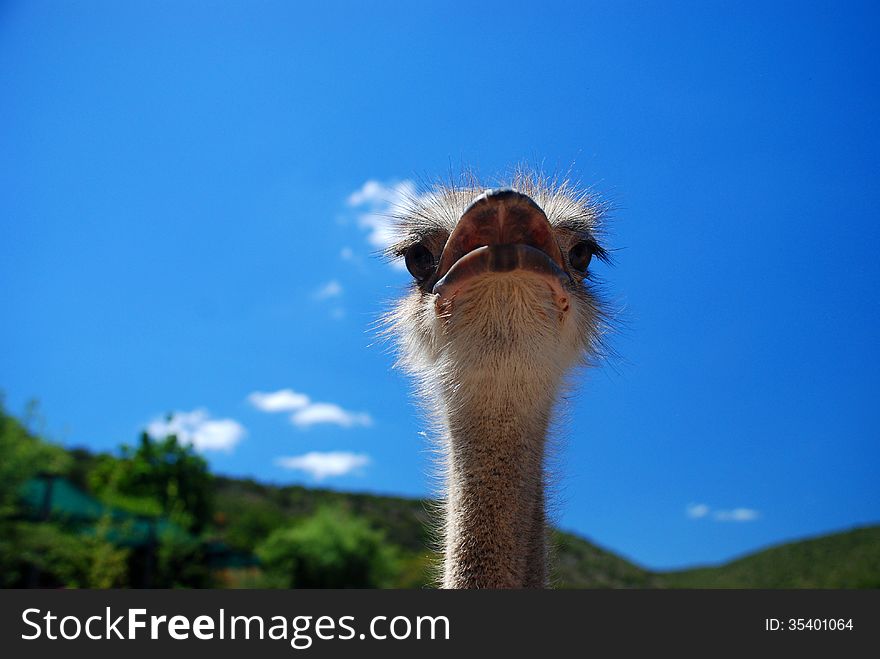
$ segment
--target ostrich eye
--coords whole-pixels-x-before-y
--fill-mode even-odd
[[[430,250],[425,247],[422,243],[416,243],[408,248],[405,253],[405,263],[407,268],[410,273],[416,280],[421,281],[427,278],[433,271],[435,266],[434,257]]]
[[[591,260],[593,253],[593,247],[589,241],[580,241],[573,246],[569,253],[569,262],[572,268],[581,272],[585,272]]]

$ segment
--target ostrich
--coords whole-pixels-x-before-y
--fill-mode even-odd
[[[414,280],[410,289],[387,316],[387,332],[396,338],[400,365],[414,377],[437,431],[442,484],[440,536],[443,556],[441,585],[445,588],[542,588],[547,586],[546,463],[547,436],[555,406],[571,369],[599,355],[608,319],[590,276],[591,258],[608,259],[599,241],[603,207],[565,182],[552,181],[522,171],[504,188],[484,190],[472,176],[459,184],[444,184],[412,199],[395,213],[398,236],[386,255],[403,259]]]

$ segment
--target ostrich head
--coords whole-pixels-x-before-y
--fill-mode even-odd
[[[586,363],[599,352],[605,317],[591,278],[592,260],[608,258],[599,242],[602,208],[584,192],[534,176],[519,174],[506,187],[487,190],[476,184],[441,186],[415,198],[399,212],[399,239],[389,250],[389,256],[403,258],[414,282],[390,315],[390,330],[398,337],[400,364],[416,377],[438,427],[443,469],[445,513],[441,531],[445,544],[444,585],[451,587],[515,587],[544,585],[544,442],[555,402],[567,372],[578,363]]]
[[[486,190],[473,181],[457,186],[441,186],[410,200],[397,211],[398,241],[387,250],[388,257],[403,259],[413,279],[410,289],[389,317],[391,330],[399,341],[401,366],[430,383],[441,382],[444,376],[461,376],[487,362],[494,366],[539,363],[538,370],[557,380],[576,363],[587,362],[599,354],[607,318],[595,289],[590,267],[595,259],[607,261],[607,251],[600,245],[604,207],[584,192],[535,176],[519,173],[507,187]]]

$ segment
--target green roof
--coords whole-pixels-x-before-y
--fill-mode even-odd
[[[47,491],[51,485],[51,499],[49,509],[49,519],[81,525],[80,532],[87,534],[97,533],[97,524],[108,519],[112,525],[104,532],[107,538],[116,544],[128,546],[143,546],[155,541],[159,537],[169,534],[182,539],[193,537],[185,530],[164,517],[139,515],[106,504],[84,492],[64,478],[56,477],[42,477],[28,480],[22,488],[21,498],[32,520],[42,518]]]
[[[109,526],[101,531],[105,538],[120,546],[141,547],[157,542],[161,538],[171,536],[178,539],[197,540],[184,529],[163,516],[140,515],[104,503],[83,491],[63,477],[43,476],[28,481],[22,486],[20,497],[30,519],[37,521],[43,518],[47,492],[51,488],[48,514],[49,519],[77,525],[79,534],[88,535],[98,534],[98,524],[110,520]],[[207,559],[215,568],[234,567],[248,567],[258,565],[259,561],[252,554],[236,551],[221,542],[210,541],[201,543]]]

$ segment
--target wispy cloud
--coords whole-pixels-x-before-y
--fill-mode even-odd
[[[334,279],[321,286],[314,294],[314,297],[320,300],[338,297],[342,295],[343,289],[340,283]]]
[[[408,200],[416,198],[416,186],[411,180],[389,183],[384,183],[374,180],[369,180],[358,190],[352,193],[347,200],[349,206],[359,210],[358,221],[359,226],[369,231],[367,239],[374,247],[384,248],[392,244],[394,237],[392,215],[395,209],[408,205]]]
[[[307,395],[295,392],[289,388],[274,392],[253,392],[248,397],[248,401],[259,410],[266,412],[293,412],[290,417],[290,421],[296,426],[303,429],[320,424],[331,424],[346,428],[350,428],[358,426],[370,426],[373,422],[372,418],[367,412],[354,412],[346,410],[334,403],[320,402],[313,402]]]
[[[274,461],[277,465],[286,469],[308,472],[317,482],[328,477],[342,476],[364,467],[370,463],[369,455],[346,452],[310,452],[305,455],[280,457]]]
[[[284,389],[274,392],[253,392],[248,397],[248,401],[255,407],[261,411],[268,412],[280,412],[297,410],[307,406],[310,401],[308,396],[295,392],[290,389]]]
[[[759,511],[747,508],[736,508],[729,510],[718,510],[713,513],[713,518],[718,521],[747,522],[757,520],[760,516]]]
[[[685,511],[686,516],[693,519],[709,518],[721,522],[747,522],[757,520],[760,516],[760,512],[754,509],[741,507],[730,509],[723,509],[713,510],[707,504],[699,503],[691,503],[686,506]]]
[[[392,216],[397,209],[407,206],[418,197],[416,185],[410,180],[386,183],[369,179],[363,186],[348,197],[347,204],[358,212],[357,219],[358,226],[367,231],[367,240],[375,248],[384,249],[393,243],[395,239]],[[404,267],[401,261],[394,261],[393,266],[400,268]]]
[[[708,515],[710,511],[709,507],[705,504],[700,504],[690,503],[686,508],[686,515],[690,518],[696,519],[704,517]]]
[[[330,403],[312,403],[291,415],[291,421],[300,428],[306,428],[318,424],[326,423],[338,425],[342,427],[349,428],[356,426],[372,426],[372,419],[369,414],[346,411],[337,405]]]
[[[232,419],[212,419],[207,410],[202,408],[187,412],[175,412],[168,418],[156,418],[147,425],[147,433],[154,438],[159,439],[173,434],[177,436],[181,443],[190,444],[200,451],[221,451],[230,452],[247,434],[246,429],[239,423]]]

